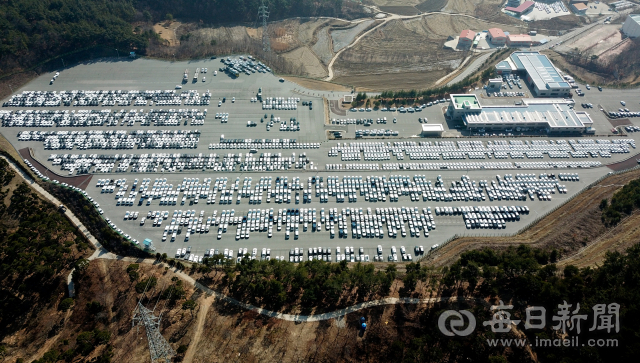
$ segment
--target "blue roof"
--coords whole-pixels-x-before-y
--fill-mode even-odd
[[[561,76],[546,55],[541,54],[537,52],[514,52],[510,57],[519,71],[526,71],[538,89],[548,89],[552,87],[570,88],[569,84]]]
[[[505,61],[501,61],[496,65],[496,69],[502,70],[509,69],[510,71],[511,67],[509,63],[510,62]]]

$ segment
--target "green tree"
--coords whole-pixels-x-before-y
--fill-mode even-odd
[[[173,19],[173,15],[171,13],[167,13],[165,16],[165,20],[170,21],[174,20]]]
[[[152,17],[151,13],[147,10],[144,10],[143,13],[143,19],[144,17],[145,21],[150,22],[152,21]]]
[[[70,309],[73,305],[74,303],[74,299],[72,298],[65,298],[59,303],[58,308],[58,309],[62,311],[66,311]]]
[[[194,310],[197,306],[197,303],[193,300],[189,299],[191,300],[186,300],[182,305],[182,309],[185,310],[190,310],[192,315]]]

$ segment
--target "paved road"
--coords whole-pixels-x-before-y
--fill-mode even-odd
[[[451,81],[447,84],[448,86],[452,85],[461,81],[468,76],[472,74],[491,56],[496,50],[483,54],[478,58],[463,71]]]

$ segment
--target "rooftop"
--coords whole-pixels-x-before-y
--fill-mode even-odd
[[[476,95],[470,94],[456,94],[451,96],[451,98],[454,103],[454,107],[458,109],[463,109],[461,108],[470,109],[475,109],[479,110],[482,108],[479,103]]]
[[[499,28],[492,28],[488,30],[489,33],[492,38],[501,37],[506,37],[505,33]]]
[[[537,52],[514,52],[510,57],[516,67],[516,69],[520,71],[525,70],[531,78],[538,89],[561,88],[570,88],[569,84],[565,81],[547,57]]]
[[[535,3],[532,1],[526,1],[517,7],[505,7],[505,10],[510,11],[517,13],[521,13],[527,10],[532,7]]]
[[[476,33],[471,30],[466,29],[468,30],[463,30],[460,35],[460,38],[464,38],[466,39],[473,40],[475,37]]]
[[[521,42],[530,42],[532,41],[531,36],[530,36],[526,34],[510,34],[508,37],[508,39],[512,42],[516,41]]]
[[[636,22],[640,23],[640,14],[629,14],[631,15],[627,16]]]
[[[440,132],[444,131],[442,124],[422,124],[422,131],[425,132]]]
[[[593,123],[587,113],[583,112],[579,114],[565,103],[550,102],[548,103],[536,103],[520,106],[484,106],[481,112],[477,113],[471,113],[463,115],[463,120],[467,125],[492,123],[497,124],[505,123],[509,124],[520,125],[547,124],[549,128],[576,127],[585,127],[585,124]]]
[[[575,3],[571,5],[575,8],[575,9],[579,11],[584,10],[585,10],[589,7],[583,3]]]

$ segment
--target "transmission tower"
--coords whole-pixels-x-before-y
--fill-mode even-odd
[[[141,303],[147,289],[145,286],[145,291],[139,300],[133,314],[132,327],[143,325],[145,328],[148,340],[151,361],[154,363],[160,360],[164,360],[166,362],[170,362],[172,357],[176,355],[175,351],[160,333],[159,329],[162,313],[157,318],[153,313],[158,304],[157,301],[152,311],[147,308]],[[162,291],[158,298],[162,295]],[[147,286],[148,288],[149,283],[148,281]]]
[[[155,317],[152,311],[143,306],[141,302],[138,302],[133,318],[132,326],[143,325],[145,328],[148,340],[151,361],[154,363],[163,358],[168,363],[176,353],[163,336],[159,333],[159,328],[161,317]]]
[[[262,24],[263,30],[262,35],[263,51],[267,52],[271,52],[269,35],[267,29],[267,22],[269,15],[268,7],[265,3],[266,0],[262,0],[258,12],[259,18],[263,19],[262,20]]]

